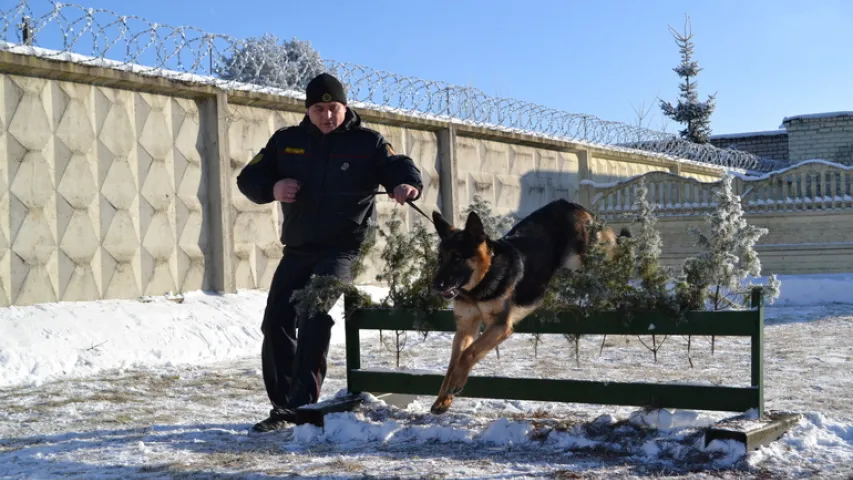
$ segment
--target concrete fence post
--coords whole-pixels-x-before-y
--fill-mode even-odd
[[[227,119],[228,99],[226,91],[219,91],[216,96],[202,101],[201,106],[205,152],[204,162],[208,173],[209,198],[207,203],[208,213],[209,264],[207,269],[212,290],[223,293],[236,293],[236,282],[234,273],[232,220],[230,212],[231,198],[231,168],[227,140]]]
[[[459,200],[456,194],[457,168],[455,154],[455,147],[456,135],[455,128],[452,124],[448,124],[447,128],[439,130],[437,135],[439,151],[440,169],[439,173],[440,181],[439,185],[440,191],[440,200],[442,215],[451,222],[455,221],[457,217],[459,206]]]
[[[578,177],[579,181],[578,196],[578,203],[592,211],[593,207],[592,203],[593,197],[592,188],[584,183],[584,180],[592,180],[591,161],[591,153],[587,148],[578,152]]]

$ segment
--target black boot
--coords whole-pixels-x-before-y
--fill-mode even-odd
[[[251,429],[256,432],[267,432],[279,430],[296,423],[296,414],[295,410],[287,409],[275,408],[270,411],[270,416],[266,419],[256,424]]]

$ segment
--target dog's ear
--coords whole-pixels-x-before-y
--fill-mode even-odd
[[[435,226],[439,238],[444,239],[452,231],[452,227],[444,218],[439,211],[433,211],[432,216],[433,222]]]
[[[479,243],[486,240],[486,233],[482,221],[477,213],[473,211],[471,211],[468,216],[466,221],[465,228],[466,233],[476,240]]]

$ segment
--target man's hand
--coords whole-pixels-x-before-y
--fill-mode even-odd
[[[410,185],[406,184],[400,184],[394,188],[393,192],[388,195],[397,201],[401,205],[406,203],[406,201],[415,198],[418,194],[418,190],[414,187]]]
[[[294,203],[296,195],[300,188],[300,183],[296,180],[287,178],[277,181],[273,188],[274,198],[278,201],[286,203]]]

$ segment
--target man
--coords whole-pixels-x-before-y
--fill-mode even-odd
[[[313,275],[335,275],[342,283],[352,284],[351,267],[365,238],[368,220],[372,217],[375,207],[374,193],[381,184],[400,205],[419,198],[423,187],[420,172],[410,157],[398,154],[380,133],[363,127],[359,116],[347,106],[346,93],[341,83],[331,75],[321,74],[309,82],[306,89],[306,115],[298,126],[285,127],[274,133],[266,145],[243,169],[237,179],[238,188],[250,200],[259,204],[280,201],[284,219],[281,234],[284,253],[271,282],[263,322],[262,364],[265,387],[273,407],[268,418],[256,424],[252,429],[263,432],[280,429],[295,421],[295,409],[302,405],[317,402],[327,369],[326,363],[333,321],[327,313],[311,318],[298,318],[290,299],[293,291],[304,287]]]

